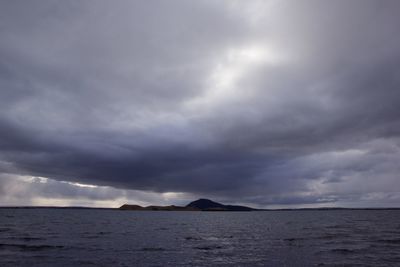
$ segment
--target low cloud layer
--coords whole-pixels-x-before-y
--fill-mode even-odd
[[[1,201],[7,205],[36,204],[35,199],[83,199],[77,204],[114,206],[124,201],[181,203],[191,197],[204,196],[227,202],[251,204],[262,207],[291,205],[300,206],[398,206],[400,202],[399,162],[400,158],[400,36],[398,32],[400,3],[396,1],[179,1],[126,2],[94,1],[65,2],[40,0],[30,3],[19,1],[3,1],[0,5],[0,176]],[[23,188],[27,199],[17,201],[15,188]],[[25,177],[43,177],[40,184]],[[75,184],[95,185],[99,187],[80,187]],[[165,194],[176,194],[170,199],[165,199]]]

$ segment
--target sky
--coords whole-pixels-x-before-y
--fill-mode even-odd
[[[306,0],[224,1],[145,0],[131,1],[84,0],[80,1],[46,0],[31,1],[3,0],[0,4],[0,206],[35,205],[117,207],[125,203],[137,204],[182,205],[201,197],[228,203],[270,208],[287,207],[400,207],[400,2],[396,0],[310,1]]]

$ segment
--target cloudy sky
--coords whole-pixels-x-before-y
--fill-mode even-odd
[[[28,1],[5,0],[0,2],[0,206],[21,205],[74,205],[116,207],[124,203],[153,204],[183,204],[201,196],[225,202],[246,204],[258,207],[307,207],[330,206],[367,207],[400,206],[400,2],[396,0],[312,1],[300,0],[230,1],[123,1],[90,0],[78,1],[48,0]]]

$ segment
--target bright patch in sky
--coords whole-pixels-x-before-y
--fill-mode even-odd
[[[194,111],[198,112],[198,110],[213,107],[237,99],[249,93],[245,88],[240,88],[239,84],[241,80],[252,74],[253,72],[267,64],[277,64],[280,59],[279,54],[266,46],[266,45],[261,44],[251,45],[227,49],[226,51],[216,63],[215,67],[211,72],[206,84],[206,88],[200,96],[185,102],[185,107]]]

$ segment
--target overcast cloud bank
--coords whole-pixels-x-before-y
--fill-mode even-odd
[[[136,201],[140,204],[182,203],[197,196],[209,197],[228,203],[250,204],[258,207],[305,206],[398,206],[400,202],[400,34],[400,1],[117,1],[72,1],[1,1],[0,10],[0,205],[56,204],[61,205],[117,206],[127,201]]]

